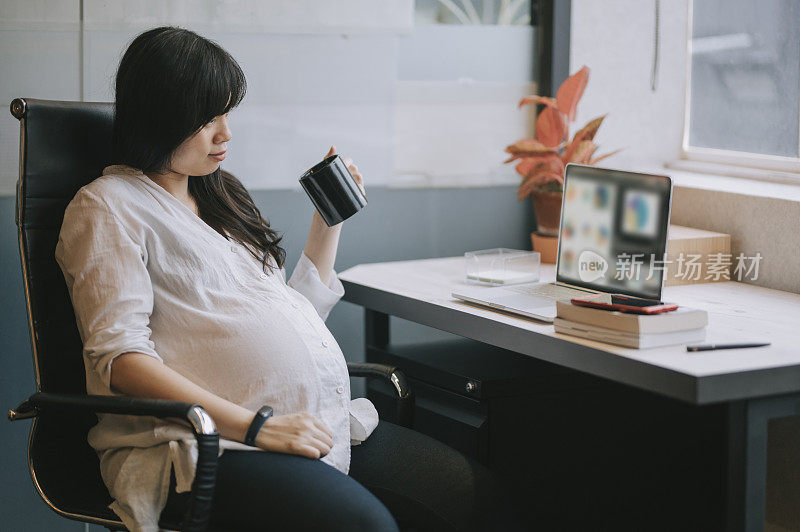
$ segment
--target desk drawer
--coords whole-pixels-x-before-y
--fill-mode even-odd
[[[605,381],[580,372],[466,338],[452,340],[402,345],[391,344],[383,348],[367,346],[366,361],[397,366],[409,378],[426,383],[435,388],[448,391],[466,398],[484,400],[501,397],[514,397],[597,386],[602,385]]]
[[[414,429],[438,440],[484,463],[488,463],[489,443],[488,408],[486,403],[458,395],[429,385],[416,379],[409,378],[415,394]],[[375,405],[381,418],[394,423],[396,419],[394,392],[386,382],[379,380],[371,380],[368,385],[368,397]]]

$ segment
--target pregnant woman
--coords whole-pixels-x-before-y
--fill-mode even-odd
[[[232,138],[228,113],[242,101],[247,84],[237,61],[215,43],[183,28],[163,27],[143,32],[132,41],[122,58],[116,77],[113,165],[79,191],[66,209],[55,255],[66,280],[84,347],[87,390],[90,394],[138,396],[201,404],[219,427],[221,451],[211,524],[230,530],[390,531],[409,524],[419,530],[497,529],[509,513],[500,509],[498,490],[486,470],[450,448],[416,432],[380,420],[368,399],[351,400],[348,373],[343,353],[323,322],[345,291],[333,268],[341,226],[328,227],[315,211],[306,245],[288,283],[285,278],[285,254],[280,238],[263,217],[240,180],[219,169]],[[156,531],[163,508],[181,512],[191,489],[197,450],[189,424],[178,419],[101,414],[88,439],[100,458],[102,477],[114,501],[110,505],[130,530]],[[245,437],[259,410],[266,405],[274,412],[250,441]],[[345,161],[363,192],[363,180],[352,160]]]

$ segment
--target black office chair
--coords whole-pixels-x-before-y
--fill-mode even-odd
[[[8,413],[9,420],[33,418],[28,444],[28,461],[34,485],[48,506],[62,516],[79,521],[100,524],[111,530],[127,530],[118,516],[107,506],[112,500],[102,480],[97,455],[87,442],[87,432],[97,421],[95,412],[183,418],[190,422],[198,442],[199,454],[189,503],[184,516],[160,516],[161,528],[191,531],[207,530],[215,485],[219,436],[213,421],[200,405],[163,400],[87,395],[81,342],[65,281],[54,255],[64,211],[78,189],[100,175],[103,168],[110,164],[113,103],[64,102],[18,98],[11,102],[11,112],[20,122],[20,175],[17,184],[16,220],[35,370],[37,392]],[[413,420],[413,397],[403,374],[394,367],[364,363],[348,363],[350,376],[387,378],[397,393],[397,418],[399,424],[410,427]]]

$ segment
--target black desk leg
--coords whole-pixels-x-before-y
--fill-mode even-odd
[[[729,406],[728,433],[728,469],[727,524],[726,529],[730,532],[748,532],[763,531],[765,526],[766,506],[767,450],[768,424],[770,419],[800,415],[800,393],[732,402]]]
[[[371,346],[383,349],[387,347],[390,341],[389,318],[388,314],[365,308],[365,342],[367,348]]]

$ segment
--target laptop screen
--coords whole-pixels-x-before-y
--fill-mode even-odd
[[[558,247],[557,281],[592,289],[660,300],[663,283],[667,232],[669,223],[672,184],[669,177],[570,164],[566,168]]]

